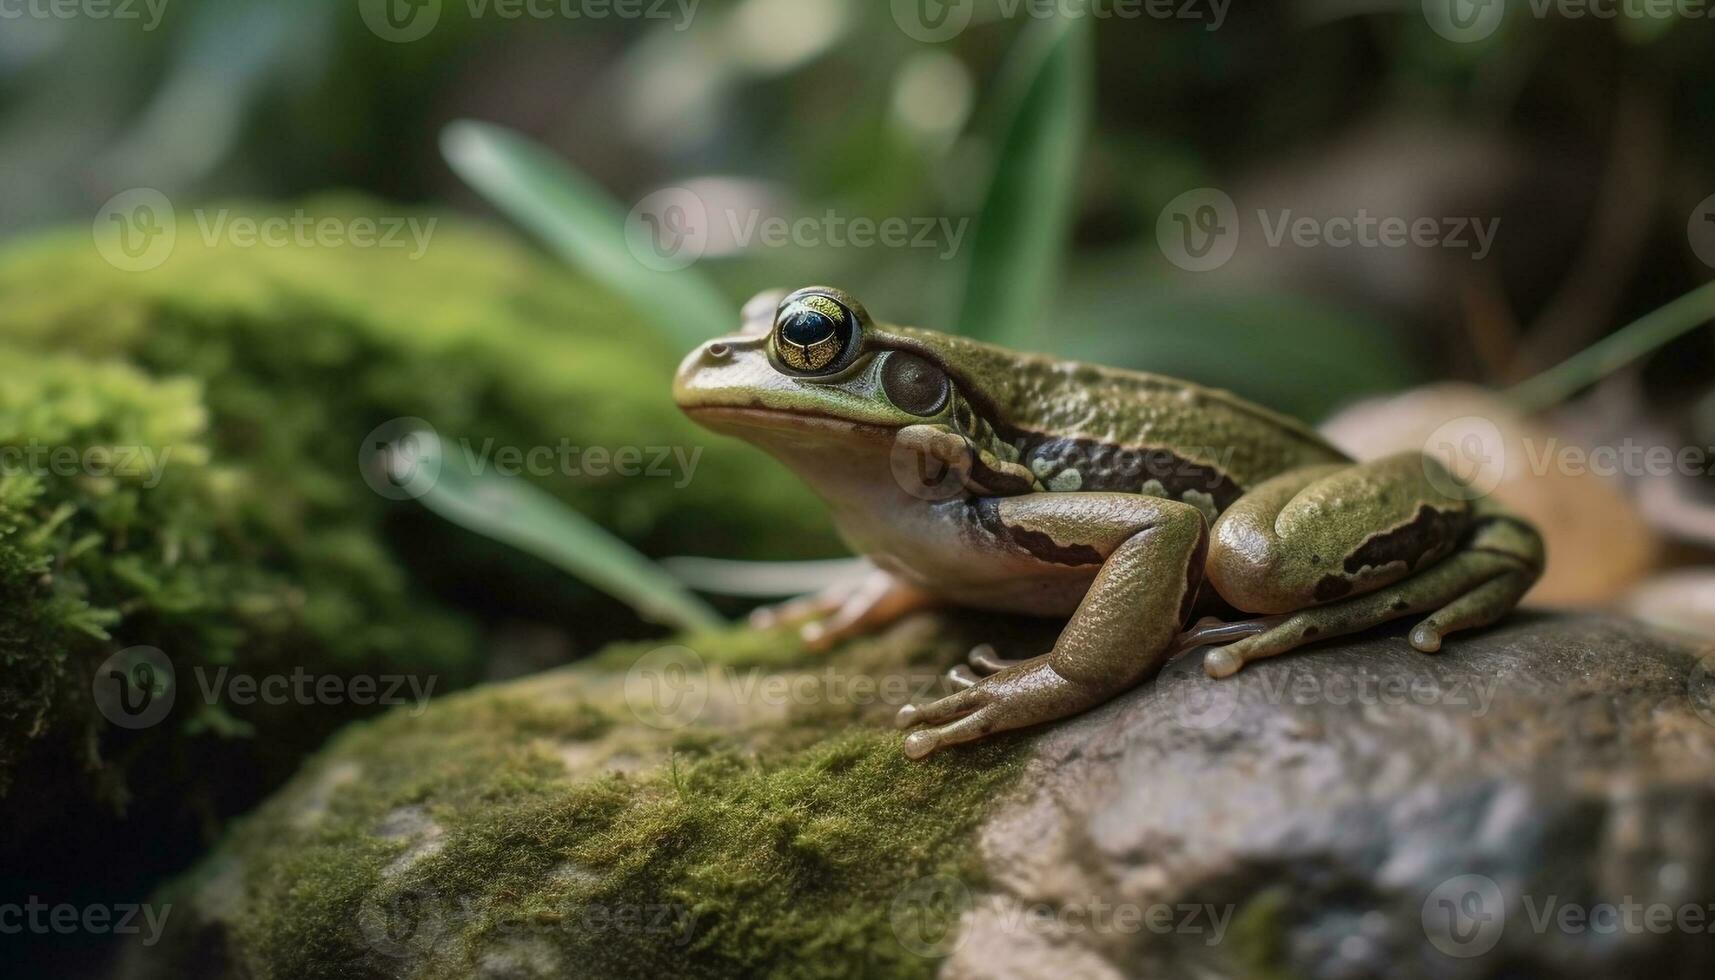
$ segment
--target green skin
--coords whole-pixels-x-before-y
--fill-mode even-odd
[[[940,603],[1070,618],[1051,652],[1010,662],[981,646],[951,676],[958,693],[899,713],[910,758],[998,732],[1061,719],[1095,707],[1146,680],[1181,650],[1218,643],[1203,662],[1211,677],[1230,677],[1246,663],[1403,616],[1428,613],[1408,637],[1415,648],[1434,653],[1447,633],[1491,624],[1512,609],[1542,572],[1543,542],[1532,526],[1463,488],[1434,460],[1414,453],[1354,463],[1307,426],[1222,392],[1173,379],[1029,355],[924,330],[875,323],[853,298],[837,289],[814,287],[793,294],[765,293],[746,305],[742,332],[704,344],[684,360],[673,387],[677,403],[702,425],[752,442],[786,463],[828,502],[842,535],[877,568],[862,587],[793,601],[761,618],[802,621],[805,640],[819,646],[874,629],[912,610]],[[849,315],[852,329],[834,363],[815,372],[789,366],[791,312],[832,299]]]

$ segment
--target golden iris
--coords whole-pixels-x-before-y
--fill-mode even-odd
[[[833,298],[818,294],[810,294],[788,303],[779,313],[776,326],[776,349],[781,361],[792,370],[807,372],[823,371],[840,359],[853,338],[855,319],[850,310]]]

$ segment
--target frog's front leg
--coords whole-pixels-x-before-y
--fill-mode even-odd
[[[900,726],[936,725],[913,733],[905,740],[905,753],[919,759],[938,749],[996,733],[1060,719],[1095,707],[1153,675],[1170,655],[1200,585],[1208,539],[1207,523],[1199,510],[1187,504],[1139,495],[1111,493],[1035,493],[1017,497],[983,498],[973,502],[978,521],[994,545],[1047,565],[1095,568],[1091,584],[1051,652],[1001,670],[948,697],[924,706],[908,705],[898,713]]]
[[[806,648],[815,651],[828,649],[843,640],[875,631],[911,613],[937,604],[937,598],[871,565],[855,586],[849,581],[842,581],[821,592],[799,597],[776,606],[764,607],[752,613],[748,622],[756,628],[768,628],[789,624],[799,624],[799,634]]]

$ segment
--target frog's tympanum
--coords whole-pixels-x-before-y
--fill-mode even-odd
[[[763,294],[746,306],[742,332],[704,344],[685,359],[674,384],[677,401],[699,423],[755,443],[791,467],[828,502],[842,536],[877,568],[863,586],[788,603],[775,618],[802,618],[805,640],[824,645],[934,603],[1070,618],[1050,652],[1006,661],[983,646],[951,674],[957,693],[900,711],[910,756],[1083,712],[1146,680],[1183,649],[1214,644],[1203,665],[1214,678],[1231,676],[1246,663],[1403,616],[1426,615],[1408,634],[1415,649],[1434,653],[1450,632],[1487,625],[1509,612],[1539,576],[1545,556],[1536,530],[1454,479],[1441,464],[1418,453],[1355,463],[1302,424],[1226,393],[1163,377],[1023,354],[953,336],[875,322],[851,295],[817,286],[786,295]]]

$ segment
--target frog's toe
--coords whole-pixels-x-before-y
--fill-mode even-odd
[[[759,607],[747,616],[747,624],[754,629],[770,629],[780,626],[798,624],[831,614],[839,608],[840,600],[826,594],[819,593],[794,598],[781,603]]]
[[[969,667],[964,665],[957,665],[949,670],[946,675],[948,681],[957,688],[962,689],[970,688],[980,682],[981,677]]]
[[[924,705],[904,705],[896,716],[896,724],[901,728],[907,728],[919,724],[935,724],[954,720],[981,707],[990,700],[989,691],[981,685],[975,685]]]
[[[972,648],[967,656],[968,665],[980,675],[990,675],[1009,668],[1020,666],[1026,661],[1001,658],[991,644],[983,643]]]
[[[996,730],[996,722],[989,709],[980,709],[956,721],[939,727],[920,730],[906,737],[904,744],[904,753],[910,759],[919,760],[942,748],[983,738]]]
[[[1208,676],[1219,679],[1229,677],[1238,672],[1244,664],[1244,659],[1235,651],[1230,648],[1223,647],[1210,651],[1204,658],[1204,668]]]

